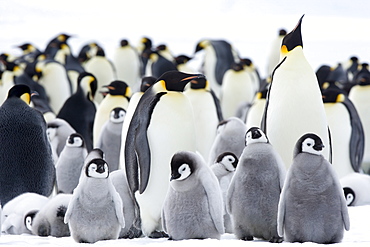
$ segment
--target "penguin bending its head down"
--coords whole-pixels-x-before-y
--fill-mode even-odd
[[[284,185],[280,197],[278,209],[278,233],[281,237],[284,236],[284,240],[290,242],[312,242],[324,244],[337,243],[341,241],[345,230],[349,230],[350,224],[348,211],[342,188],[339,180],[331,164],[326,160],[322,154],[324,145],[321,139],[318,135],[312,133],[308,133],[299,138],[294,149],[293,158],[293,162],[288,171]]]

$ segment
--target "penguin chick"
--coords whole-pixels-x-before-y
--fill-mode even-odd
[[[232,216],[234,224],[234,233],[237,238],[244,240],[253,240],[254,237],[259,238],[273,242],[282,242],[282,238],[277,234],[277,215],[280,192],[283,186],[285,177],[285,167],[281,158],[277,152],[269,142],[262,130],[256,127],[251,127],[246,134],[246,145],[240,158],[233,178],[229,187],[226,203],[227,209]]]
[[[32,225],[32,233],[39,236],[48,236],[61,237],[70,236],[70,232],[68,226],[64,222],[64,217],[69,203],[72,196],[71,194],[59,194],[48,200],[46,204],[41,208],[34,218]]]
[[[232,220],[229,213],[227,212],[226,207],[227,192],[232,178],[235,172],[236,167],[238,162],[236,155],[230,152],[226,152],[219,155],[215,163],[211,165],[211,169],[216,176],[219,182],[223,197],[224,207],[224,218],[225,232],[229,233],[233,233],[233,227]]]
[[[116,107],[111,111],[109,120],[103,125],[100,137],[96,147],[100,148],[105,154],[105,159],[109,165],[110,171],[114,171],[118,169],[119,165],[120,152],[121,148],[121,140],[122,128],[126,113],[124,109],[120,107]]]
[[[368,192],[369,192],[370,188],[370,176],[367,174],[356,173],[352,173],[340,178],[340,182],[342,186],[345,196],[347,204],[347,206],[355,206],[370,205],[370,196]]]
[[[14,234],[19,235],[25,233],[32,234],[32,224],[34,217],[41,208],[47,203],[48,199],[47,197],[34,193],[26,192],[14,198],[5,204],[2,211],[1,219],[2,223],[1,228],[1,232],[8,234]]]
[[[205,163],[200,154],[187,151],[182,151],[174,154],[171,161],[171,176],[169,189],[162,210],[162,222],[164,230],[167,232],[172,240],[193,239],[201,239],[210,238],[219,239],[224,232],[223,215],[222,194],[216,177]]]
[[[56,164],[56,180],[58,191],[58,193],[69,193],[71,194],[78,184],[82,168],[86,157],[88,153],[86,147],[83,137],[77,133],[72,133],[66,141],[66,145],[60,155],[58,160]]]
[[[122,208],[122,200],[114,187],[109,176],[108,164],[102,158],[95,158],[95,153],[89,154],[85,160],[85,164],[81,173],[79,183],[74,191],[65,216],[64,222],[69,224],[71,235],[76,242],[83,243],[94,243],[101,240],[117,239],[121,230],[125,225]]]
[[[56,118],[48,122],[47,123],[47,133],[51,146],[52,150],[56,157],[60,157],[59,156],[63,149],[69,136],[72,134],[76,132],[70,125],[68,122],[63,119],[57,118]]]
[[[284,186],[280,196],[280,200],[278,208],[278,232],[280,236],[284,236],[284,239],[289,242],[312,242],[326,244],[340,242],[343,237],[344,229],[349,230],[350,224],[348,211],[342,188],[338,178],[331,164],[322,156],[323,143],[320,137],[312,133],[308,133],[299,138],[294,149],[293,162],[288,171]]]

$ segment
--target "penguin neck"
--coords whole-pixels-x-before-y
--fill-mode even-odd
[[[280,59],[281,62],[284,58],[285,57],[287,57],[286,61],[281,65],[283,66],[287,65],[290,67],[300,67],[302,63],[307,64],[309,64],[305,56],[304,55],[303,49],[301,46],[297,46],[299,47],[296,47],[287,54],[281,54]]]
[[[84,198],[85,196],[87,200],[92,202],[96,201],[105,200],[105,199],[109,193],[108,179],[87,178],[83,188],[83,192]]]

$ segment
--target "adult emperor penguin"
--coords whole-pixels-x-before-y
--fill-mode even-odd
[[[109,165],[110,171],[116,171],[119,167],[119,163],[121,147],[121,142],[122,128],[126,113],[124,109],[120,107],[116,107],[111,111],[110,116],[108,120],[102,127],[101,135],[96,146],[103,151],[105,155],[105,159]]]
[[[72,194],[74,189],[76,188],[78,184],[81,171],[84,164],[84,161],[88,153],[86,147],[83,137],[79,133],[74,133],[69,136],[63,149],[59,156],[58,160],[56,163],[56,181],[58,193],[68,193]]]
[[[95,115],[96,111],[96,107],[94,101],[94,97],[97,87],[97,81],[94,75],[90,73],[84,72],[79,75],[78,82],[78,87],[77,91],[66,100],[63,105],[61,109],[57,115],[57,118],[61,118],[68,122],[75,131],[83,136],[88,151],[92,150],[93,144],[93,128]]]
[[[210,166],[213,172],[216,176],[219,182],[223,198],[224,210],[224,224],[226,233],[233,233],[233,227],[232,220],[229,214],[226,209],[227,191],[228,191],[231,180],[235,173],[235,170],[239,161],[235,154],[230,152],[226,152],[219,155],[215,163]]]
[[[48,200],[44,205],[37,213],[34,218],[32,222],[32,233],[39,236],[45,236],[63,237],[70,236],[70,231],[68,225],[64,223],[64,217],[69,203],[72,197],[72,194],[58,194]]]
[[[231,152],[235,154],[239,158],[242,153],[244,148],[245,138],[245,134],[247,130],[244,123],[240,118],[232,117],[227,119],[220,122],[217,127],[217,132],[216,137],[212,145],[209,155],[208,160],[208,164],[213,164],[219,155],[225,152]]]
[[[327,149],[323,151],[324,157],[330,160],[331,152],[327,119],[321,95],[316,76],[314,72],[303,54],[303,48],[301,30],[302,16],[297,25],[291,32],[284,37],[281,48],[281,62],[274,70],[267,98],[264,114],[261,125],[261,129],[268,137],[272,145],[275,147],[282,158],[286,167],[289,167],[292,161],[291,150],[293,150],[297,139],[304,134],[308,132],[313,132],[319,135],[322,139]]]
[[[312,133],[307,133],[299,138],[294,149],[293,156],[293,163],[289,168],[282,192],[281,192],[278,210],[278,232],[281,237],[284,236],[284,240],[288,242],[313,242],[322,244],[337,243],[341,241],[345,230],[349,230],[350,224],[346,202],[340,182],[332,166],[321,153],[324,145],[320,137]]]
[[[224,115],[225,119],[227,118],[236,116],[237,111],[240,106],[244,103],[252,103],[254,97],[256,92],[256,86],[247,70],[244,68],[242,63],[233,63],[230,69],[227,70],[224,75],[222,81],[221,89],[219,99],[220,97],[220,103],[223,115]]]
[[[166,198],[163,205],[162,216],[163,228],[168,233],[170,240],[197,239],[204,239],[208,238],[219,239],[224,232],[223,217],[223,203],[221,191],[216,177],[211,170],[202,157],[197,153],[186,151],[181,151],[174,154],[171,160],[171,169],[170,184]]]
[[[191,102],[194,115],[196,136],[197,140],[197,149],[206,160],[208,159],[210,150],[212,146],[214,140],[216,136],[217,124],[223,120],[223,114],[220,105],[219,100],[213,91],[210,87],[208,80],[205,78],[200,78],[190,81],[190,87],[187,88],[184,93],[188,98]]]
[[[19,84],[12,87],[8,93],[8,97],[0,108],[0,129],[2,130],[0,136],[0,170],[1,170],[0,177],[0,202],[4,204],[13,198],[25,192],[34,192],[48,197],[52,192],[55,180],[55,168],[53,162],[51,149],[46,132],[46,123],[41,113],[29,106],[31,95],[29,87],[23,84]]]
[[[197,43],[195,51],[196,52],[203,50],[205,51],[202,67],[201,69],[210,82],[211,83],[211,87],[215,92],[218,97],[220,92],[223,77],[225,72],[229,69],[234,62],[238,62],[239,60],[237,53],[233,48],[230,43],[224,40],[207,40],[202,40]]]
[[[362,165],[363,170],[370,175],[370,115],[368,114],[368,110],[370,106],[370,103],[367,96],[370,94],[370,72],[365,67],[361,74],[357,74],[357,79],[356,83],[352,88],[349,93],[348,97],[354,105],[361,119],[363,125],[365,137],[365,150]]]
[[[266,98],[268,90],[268,85],[270,84],[267,84],[261,87],[261,88],[256,94],[253,101],[252,105],[250,106],[246,115],[245,122],[247,130],[248,129],[252,127],[256,127],[260,126],[264,111],[266,102]]]
[[[332,163],[335,170],[340,178],[350,173],[362,171],[361,165],[363,160],[365,140],[364,131],[361,120],[354,105],[348,97],[345,92],[333,84],[322,92],[324,105],[331,133],[333,158]]]
[[[277,216],[280,193],[283,187],[285,176],[285,167],[281,158],[275,149],[269,142],[265,134],[258,127],[251,127],[246,134],[246,145],[240,158],[233,178],[229,187],[226,203],[228,212],[231,214],[234,225],[234,233],[237,238],[245,240],[253,240],[254,237],[259,238],[273,242],[282,242],[282,238],[278,236],[277,227]]]
[[[180,150],[196,151],[196,146],[195,127],[193,113],[191,104],[187,97],[182,93],[186,84],[191,80],[204,77],[204,75],[196,74],[188,74],[176,71],[169,71],[161,76],[154,85],[147,90],[141,98],[132,117],[125,141],[125,164],[126,172],[130,188],[133,193],[139,191],[136,196],[137,201],[140,207],[141,223],[143,233],[147,236],[156,237],[160,237],[164,236],[162,231],[161,222],[161,210],[169,184],[168,178],[170,171],[168,165],[174,153]]]
[[[81,173],[80,181],[71,198],[64,218],[64,222],[69,224],[71,235],[76,242],[83,243],[94,243],[101,240],[117,239],[121,230],[125,225],[123,213],[122,201],[113,184],[109,176],[109,170],[108,165],[103,158],[89,158],[96,154],[89,155],[85,158],[85,164]]]
[[[370,177],[368,174],[358,173],[351,173],[341,178],[340,181],[342,187],[344,192],[347,204],[347,206],[357,206],[370,205],[370,196],[368,192],[370,188]]]
[[[112,81],[116,80],[116,73],[115,68],[112,62],[106,57],[105,52],[102,47],[98,47],[98,50],[95,56],[88,60],[84,65],[85,71],[91,73],[96,77],[97,81],[97,87],[98,91],[102,90],[102,87],[108,83],[112,82]],[[95,100],[99,103],[102,101],[103,97],[101,94],[97,94],[95,98]]]
[[[66,143],[66,142],[70,135],[76,132],[71,126],[68,122],[63,119],[57,118],[56,118],[48,122],[47,123],[47,133],[51,146],[52,150],[54,154],[53,157],[59,157],[60,153],[61,153]],[[56,162],[57,160],[58,159],[54,160]]]
[[[116,49],[114,54],[113,61],[116,71],[118,80],[121,80],[126,82],[130,88],[137,89],[140,84],[141,71],[142,63],[139,56],[138,52],[135,48],[131,46],[127,39],[122,39],[120,42],[120,46]]]
[[[159,51],[152,51],[152,53],[150,54],[148,62],[146,68],[145,75],[148,76],[160,77],[163,73],[170,71],[177,70],[177,67],[174,61],[170,60],[166,57],[162,55],[161,55]]]
[[[120,107],[126,110],[128,108],[129,102],[131,95],[131,89],[126,82],[118,80],[114,80],[108,85],[104,85],[103,87],[107,88],[108,92],[97,108],[94,120],[93,132],[94,142],[95,147],[99,140],[102,127],[109,119],[112,110],[117,107]]]
[[[24,234],[22,233],[31,234],[32,232],[32,224],[34,217],[41,208],[47,203],[49,199],[45,196],[40,195],[35,193],[26,192],[14,198],[8,202],[4,205],[1,217],[2,224],[1,225],[1,232],[8,234]]]

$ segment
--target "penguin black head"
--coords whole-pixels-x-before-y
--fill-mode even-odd
[[[194,79],[204,78],[205,76],[201,74],[189,74],[173,70],[174,71],[170,71],[166,72],[160,76],[157,80],[158,83],[159,81],[162,85],[162,87],[169,91],[175,91],[182,92],[184,89],[187,83]]]
[[[288,32],[284,29],[280,29],[278,33],[280,37],[281,36],[285,36],[287,33]]]
[[[235,171],[236,168],[239,160],[235,154],[231,152],[224,152],[217,157],[216,162],[222,164],[226,170],[230,172]]]
[[[108,88],[109,91],[108,91],[110,95],[120,95],[125,97],[129,99],[131,95],[131,90],[129,86],[128,86],[126,82],[119,80],[114,80],[116,81],[112,81],[109,85],[102,86]]]
[[[122,123],[124,120],[126,115],[126,111],[122,108],[121,107],[117,107],[113,109],[110,113],[110,121],[114,123]]]
[[[304,14],[300,19],[295,28],[283,38],[281,50],[284,54],[294,49],[295,47],[300,46],[303,48],[303,44],[301,32],[301,25]]]
[[[343,189],[346,201],[347,206],[352,206],[356,198],[355,192],[350,188],[348,187],[344,187]]]
[[[177,55],[179,56],[175,57],[175,61],[177,65],[184,64],[188,62],[188,61],[192,59],[191,57],[184,55]]]
[[[85,142],[84,141],[83,136],[78,133],[74,133],[72,134],[68,137],[66,141],[66,145],[70,147],[83,147],[85,146]]]
[[[193,172],[195,167],[194,168],[194,164],[195,160],[186,152],[179,152],[175,154],[174,155],[171,160],[171,176],[170,181],[175,180],[179,181],[184,180],[190,176]]]
[[[167,46],[164,44],[160,44],[162,45],[158,45],[156,48],[157,51],[163,51],[167,49]]]
[[[204,49],[207,45],[208,43],[209,45],[209,41],[207,40],[203,40],[199,42],[198,42],[195,49],[195,53]]]
[[[305,134],[297,141],[294,152],[294,157],[298,154],[303,152],[312,154],[317,155],[321,155],[324,145],[320,137],[315,134],[311,133],[306,133],[308,134]]]
[[[342,90],[334,84],[335,85],[332,85],[328,88],[324,90],[323,90],[322,94],[323,102],[326,103],[337,103],[344,102],[346,99],[345,91]]]
[[[87,96],[89,100],[93,100],[94,97],[97,90],[97,81],[96,77],[92,74],[87,72],[84,72],[80,73],[77,80],[79,89],[77,90],[83,90],[85,95]]]
[[[144,44],[145,49],[151,48],[152,46],[152,41],[151,39],[147,37],[143,37],[141,40],[141,43]]]
[[[27,229],[32,232],[32,226],[33,220],[36,215],[38,212],[38,210],[33,210],[29,212],[25,215],[24,220],[24,224]]]
[[[193,89],[207,89],[208,91],[209,87],[209,84],[205,77],[202,78],[194,79],[190,81],[190,87]]]
[[[235,71],[237,72],[240,71],[244,70],[243,63],[233,63],[230,68]]]
[[[106,161],[100,158],[94,158],[96,159],[92,159],[87,165],[85,171],[86,176],[89,177],[93,178],[104,179],[108,178],[109,174],[109,169],[107,164]]]
[[[269,141],[267,137],[260,128],[256,127],[252,127],[246,132],[245,139],[245,144],[246,146],[253,143],[269,143]]]
[[[152,76],[146,76],[142,78],[141,82],[140,91],[143,92],[147,91],[147,89],[149,89],[157,80],[157,78]]]
[[[105,52],[103,48],[99,46],[98,46],[97,50],[96,55],[97,56],[105,57]]]
[[[22,99],[25,103],[30,104],[31,100],[31,93],[30,88],[26,85],[22,84],[18,84],[16,85],[15,85],[9,90],[7,99],[8,98],[18,98]]]
[[[130,45],[129,44],[128,40],[126,39],[122,39],[120,42],[120,46],[123,47]]]

